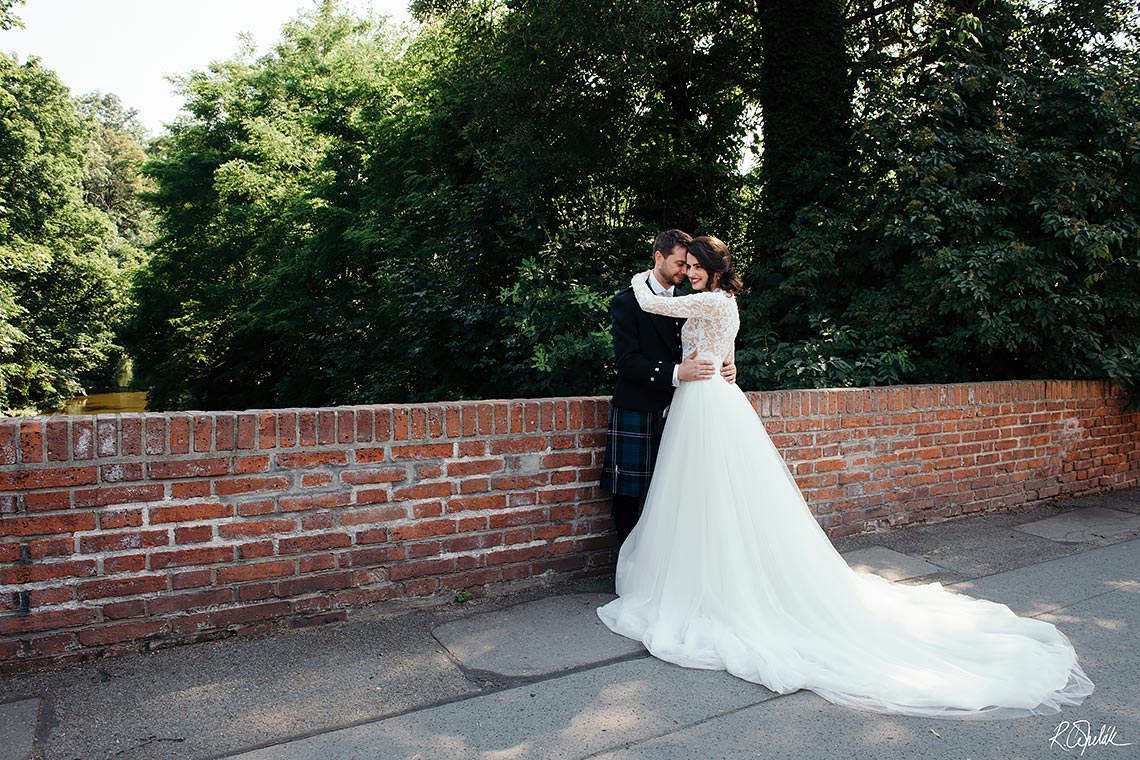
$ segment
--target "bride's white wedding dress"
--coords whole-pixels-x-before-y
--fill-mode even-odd
[[[653,656],[685,667],[723,670],[781,693],[808,688],[831,702],[872,711],[942,718],[1005,718],[1054,713],[1064,705],[1078,705],[1093,689],[1068,639],[1050,623],[1016,615],[1003,605],[948,591],[937,583],[911,587],[851,570],[811,515],[795,482],[742,390],[717,376],[707,381],[681,383],[671,405],[643,515],[619,552],[616,599],[597,611],[612,631],[644,643]],[[686,357],[695,350],[718,363],[731,356],[739,321],[735,299],[719,291],[672,298],[653,296],[642,273],[631,281],[640,304],[646,311],[689,319],[681,330]]]

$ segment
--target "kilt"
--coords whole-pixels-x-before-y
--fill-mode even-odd
[[[648,491],[664,426],[665,411],[644,412],[618,409],[611,404],[607,439],[600,483],[602,489],[616,495],[643,498]]]

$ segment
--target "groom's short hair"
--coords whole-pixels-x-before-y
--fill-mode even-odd
[[[686,246],[692,241],[692,236],[685,232],[678,229],[670,229],[660,233],[655,239],[654,244],[653,253],[660,251],[664,256],[668,257],[672,252],[673,248],[679,245]]]

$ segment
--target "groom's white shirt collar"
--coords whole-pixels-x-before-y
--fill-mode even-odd
[[[662,295],[673,296],[673,287],[667,288],[663,287],[654,274],[650,273],[648,280],[651,291],[656,295],[660,296]]]

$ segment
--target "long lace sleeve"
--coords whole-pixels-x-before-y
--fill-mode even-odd
[[[647,280],[652,272],[643,272],[632,277],[631,285],[637,301],[643,311],[674,317],[686,317],[711,316],[723,308],[726,299],[715,293],[703,292],[686,296],[664,297],[653,294],[649,287]]]

